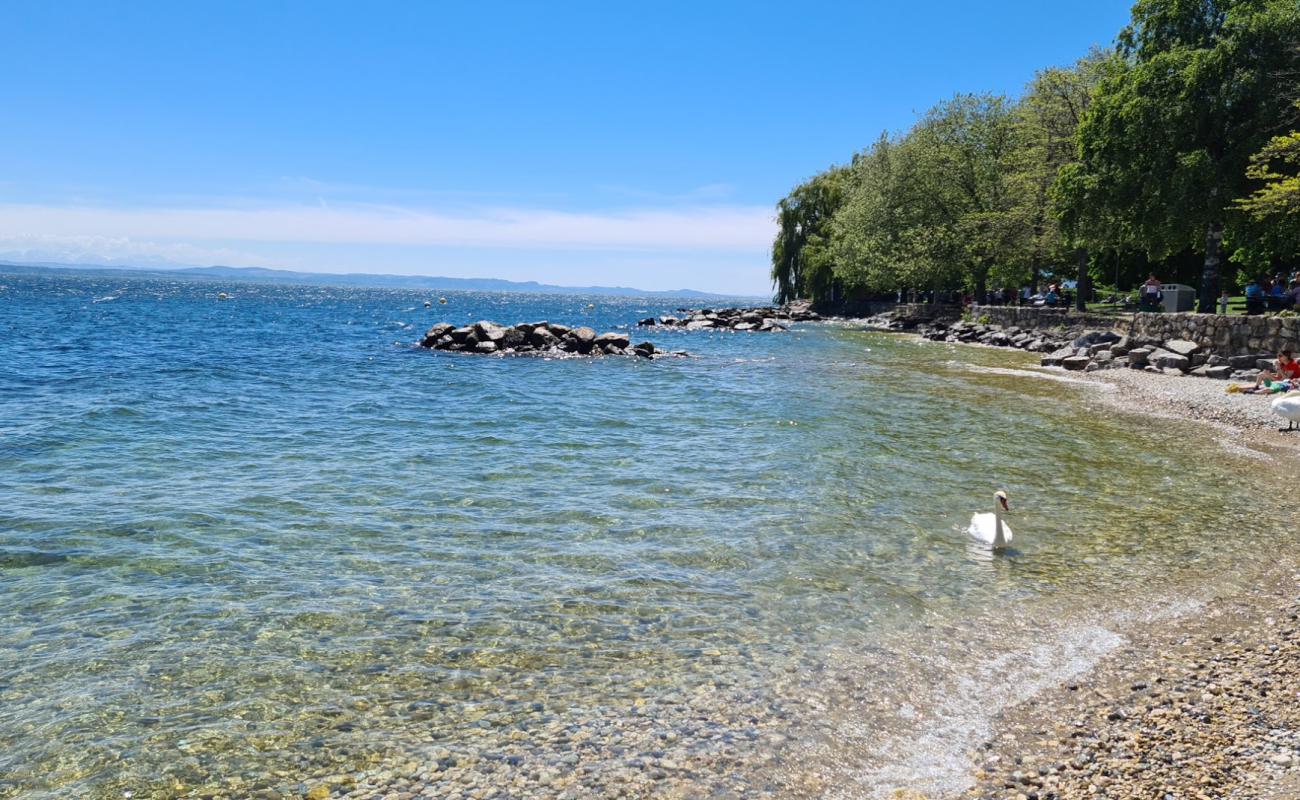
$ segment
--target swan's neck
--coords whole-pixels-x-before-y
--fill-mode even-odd
[[[994,546],[1005,546],[1006,542],[1005,532],[1003,522],[1002,510],[1000,502],[995,502],[995,509],[994,513],[995,521],[995,527]]]

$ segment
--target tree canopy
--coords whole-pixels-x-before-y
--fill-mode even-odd
[[[1300,133],[1289,132],[1300,115],[1292,104],[1300,92],[1300,7],[1294,0],[1138,0],[1113,50],[1091,52],[1070,66],[1041,69],[1018,98],[981,94],[957,95],[932,107],[906,133],[882,135],[844,167],[835,167],[800,185],[777,206],[780,231],[773,248],[773,278],[779,301],[803,296],[821,301],[843,290],[861,296],[904,288],[961,288],[982,297],[989,283],[1016,286],[1080,269],[1079,277],[1125,263],[1162,262],[1184,275],[1199,252],[1202,311],[1217,297],[1222,262],[1228,253],[1242,261],[1291,259],[1300,254],[1296,223],[1300,198]]]

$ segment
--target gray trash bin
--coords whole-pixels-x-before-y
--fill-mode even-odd
[[[1168,312],[1185,312],[1193,310],[1197,295],[1197,290],[1192,287],[1180,284],[1161,284],[1163,311]]]

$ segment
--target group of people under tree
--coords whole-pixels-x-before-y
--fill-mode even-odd
[[[1262,276],[1250,280],[1245,287],[1246,309],[1248,314],[1256,314],[1265,312],[1295,309],[1300,303],[1300,269],[1288,277],[1281,273],[1274,274],[1272,277]]]

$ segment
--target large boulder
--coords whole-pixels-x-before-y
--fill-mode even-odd
[[[476,352],[483,353],[492,353],[496,352],[498,348],[496,342],[489,340],[484,340],[477,343],[474,348]]]
[[[654,317],[644,318],[638,321],[638,326],[652,326],[656,325],[656,321]]]
[[[515,327],[506,330],[503,337],[497,344],[499,348],[504,349],[517,350],[529,347],[529,337],[530,331],[526,331],[521,327]]]
[[[422,346],[427,347],[433,347],[437,341],[450,332],[455,327],[448,323],[439,323],[432,326],[426,333],[422,341]]]
[[[484,341],[499,342],[505,335],[506,328],[490,321],[479,321],[473,326],[479,341]]]
[[[714,321],[707,319],[693,319],[685,325],[687,330],[695,330],[710,329],[715,327]]]
[[[560,344],[560,338],[547,327],[536,327],[529,336],[529,343],[535,348],[544,350],[552,348]]]
[[[1074,371],[1083,371],[1093,360],[1087,356],[1070,356],[1063,359],[1060,365],[1067,370]]]
[[[1180,371],[1186,371],[1190,366],[1190,360],[1188,356],[1183,355],[1165,350],[1156,350],[1148,358],[1149,363],[1166,371],[1172,369]]]
[[[1243,370],[1258,369],[1257,362],[1260,358],[1267,358],[1267,356],[1253,355],[1239,355],[1229,357],[1229,363],[1234,369]]]
[[[1180,339],[1175,339],[1164,342],[1163,346],[1165,350],[1180,355],[1188,357],[1199,352],[1201,348],[1197,343],[1191,341]]]
[[[656,349],[653,343],[647,341],[636,344],[632,349],[637,356],[648,358],[652,357],[655,353]]]
[[[464,344],[473,332],[474,334],[474,328],[471,326],[463,326],[465,327],[455,328],[450,331],[450,335],[457,344]]]
[[[1129,361],[1129,365],[1134,368],[1142,368],[1148,365],[1150,356],[1153,351],[1151,348],[1140,347],[1129,350],[1127,354]]]
[[[597,336],[594,341],[597,346],[606,349],[610,347],[627,348],[631,340],[627,334],[618,332],[609,332]]]
[[[1073,345],[1077,348],[1086,348],[1097,344],[1104,343],[1110,344],[1120,340],[1122,337],[1118,334],[1112,331],[1105,331],[1095,330],[1085,332],[1074,340]]]
[[[586,326],[581,326],[570,331],[567,338],[571,338],[575,343],[577,352],[584,354],[590,353],[596,341],[597,335],[595,330]]]

